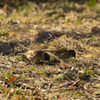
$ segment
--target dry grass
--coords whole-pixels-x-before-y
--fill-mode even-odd
[[[14,100],[19,100],[23,99],[28,100],[36,100],[40,98],[40,100],[64,100],[73,99],[86,100],[93,99],[99,100],[100,96],[100,38],[100,21],[98,9],[100,4],[98,3],[96,9],[92,10],[88,8],[84,5],[81,5],[77,3],[69,2],[69,3],[65,0],[65,2],[58,1],[54,2],[49,2],[41,3],[39,6],[34,3],[30,2],[26,5],[21,6],[17,9],[12,9],[13,13],[0,8],[0,66],[0,100],[7,100],[9,99]],[[75,50],[76,54],[76,58],[71,57],[62,62],[62,64],[58,63],[46,63],[45,60],[43,64],[38,63],[38,64],[34,63],[36,59],[33,51],[44,50],[53,50],[58,51],[63,48],[70,50]],[[26,54],[27,58],[24,55],[23,57],[19,54]],[[18,78],[15,80],[13,80],[15,75]],[[34,57],[34,59],[26,59],[30,57]]]

